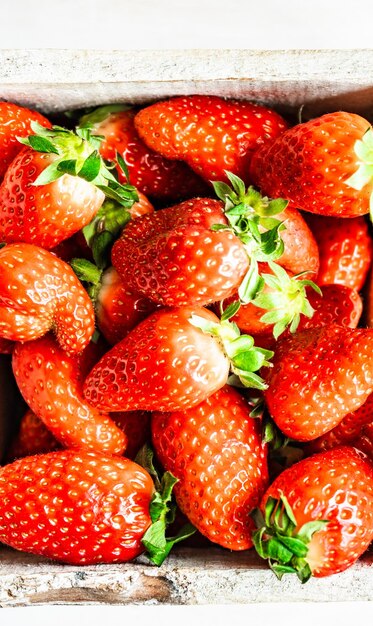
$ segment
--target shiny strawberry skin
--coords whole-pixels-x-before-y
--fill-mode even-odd
[[[79,353],[89,342],[93,334],[95,322],[93,306],[86,292],[69,265],[44,249],[28,244],[10,244],[0,249],[0,336],[14,341],[29,341],[43,335],[53,328],[61,347],[69,353]]]
[[[308,441],[317,438],[332,429],[350,412],[358,409],[365,401],[373,390],[373,329],[353,329],[332,325],[305,330],[292,337],[279,340],[272,362],[273,366],[265,377],[269,388],[263,392],[269,411],[280,430],[290,438],[301,441]]]
[[[352,565],[367,549],[373,538],[373,466],[366,457],[353,448],[347,446],[320,453],[296,463],[278,476],[264,495],[261,507],[264,512],[265,504],[270,496],[277,498],[283,493],[292,509],[299,529],[303,524],[316,520],[329,520],[328,524],[314,534],[309,544],[309,550],[306,558],[315,577],[323,577],[343,571]]]
[[[211,312],[197,306],[156,311],[144,320],[102,358],[89,374],[84,385],[84,395],[90,404],[102,410],[110,411],[148,410],[175,411],[194,406],[226,384],[229,370],[229,364],[219,340],[201,331],[190,323],[192,313],[216,322],[218,318]]]
[[[185,164],[169,160],[147,147],[140,137],[134,125],[134,119],[137,112],[135,108],[112,113],[105,119],[93,126],[96,133],[103,136],[104,140],[100,147],[100,152],[104,159],[115,162],[117,152],[122,155],[128,168],[131,184],[146,195],[154,200],[169,201],[174,201],[200,195],[206,193],[206,184]],[[119,167],[118,172],[120,181],[126,183],[126,177]]]
[[[373,247],[366,220],[362,216],[348,219],[310,215],[307,220],[317,242],[320,258],[320,266],[317,279],[317,283],[322,286],[330,283],[344,285],[359,291],[364,285],[372,260]]]
[[[152,414],[152,438],[155,451],[163,467],[179,479],[174,488],[178,506],[200,532],[213,542],[232,550],[246,550],[252,546],[251,536],[255,526],[249,516],[250,511],[258,505],[268,483],[266,446],[262,444],[259,421],[250,417],[251,407],[233,387],[225,386],[196,407],[180,412],[164,413],[156,412]]]
[[[142,536],[150,525],[149,505],[154,489],[150,476],[142,467],[127,459],[81,450],[64,450],[20,459],[0,469],[0,541],[16,549],[44,556],[67,563],[81,565],[100,563],[126,562],[139,555],[144,549],[141,542]]]
[[[61,448],[60,444],[46,426],[43,421],[39,418],[29,409],[28,409],[21,419],[19,429],[12,441],[6,455],[8,462],[27,456],[45,453]]]
[[[129,288],[165,306],[174,306],[203,305],[231,296],[239,286],[249,266],[249,261],[243,245],[236,235],[227,230],[213,231],[210,227],[215,224],[227,224],[220,201],[198,198],[162,210],[132,221],[125,228],[121,237],[114,245],[112,251],[112,263]]]
[[[86,371],[81,372],[81,362],[83,357],[69,356],[59,347],[51,335],[34,341],[16,345],[13,354],[13,370],[20,392],[30,408],[44,423],[60,443],[67,447],[84,448],[110,454],[122,454],[126,445],[126,438],[122,431],[115,425],[106,413],[102,413],[89,405],[82,395],[83,377]]]
[[[288,207],[275,217],[284,223],[285,230],[281,231],[281,235],[284,245],[284,249],[283,253],[277,262],[289,272],[296,274],[306,271],[310,273],[308,277],[313,280],[319,270],[319,253],[317,244],[312,232],[300,212],[296,209]]]
[[[40,153],[26,147],[17,156],[9,167],[0,188],[0,241],[8,243],[19,242],[31,243],[47,249],[52,249],[62,241],[68,238],[89,223],[101,206],[105,197],[102,191],[84,179],[66,174],[54,182],[39,186],[32,185],[40,173],[55,160],[56,156],[52,154]]]
[[[107,341],[112,345],[114,345],[124,338],[133,328],[154,311],[157,305],[142,295],[134,293],[130,291],[117,272],[114,267],[110,267],[103,273],[95,307],[97,319],[97,325]]]
[[[345,183],[357,170],[360,162],[354,149],[356,140],[361,140],[370,126],[369,122],[356,114],[344,112],[337,112],[327,114],[289,129],[274,141],[261,148],[255,153],[251,165],[251,173],[254,183],[259,186],[262,192],[270,196],[288,199],[294,207],[322,215],[352,217],[368,213],[372,184],[367,184],[360,192]]]
[[[45,127],[51,127],[50,123],[44,116],[39,113],[9,102],[0,102],[0,183],[3,178],[7,169],[23,147],[16,137],[26,137],[32,133],[31,122],[36,122]]]
[[[287,125],[283,118],[272,110],[250,102],[223,99],[216,96],[193,95],[178,97],[156,103],[141,110],[135,117],[135,126],[140,136],[149,147],[167,158],[184,160],[192,169],[206,180],[227,180],[225,170],[234,173],[247,183],[250,182],[249,167],[253,152],[266,143],[272,141],[286,129]]]
[[[370,394],[364,404],[355,411],[347,414],[337,426],[317,439],[309,443],[306,447],[307,454],[311,454],[317,452],[334,448],[338,446],[350,444],[355,445],[353,442],[359,437],[364,427],[373,422],[373,394]]]

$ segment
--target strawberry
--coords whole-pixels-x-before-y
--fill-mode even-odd
[[[255,546],[260,556],[268,560],[272,569],[280,579],[284,573],[296,573],[302,582],[306,582],[311,576],[324,577],[346,570],[365,552],[373,538],[373,466],[364,455],[353,448],[347,446],[314,455],[295,464],[280,474],[271,485],[264,495],[260,507],[253,515],[258,527],[254,537]]]
[[[0,250],[0,337],[15,341],[25,341],[36,339],[54,328],[59,343],[63,349],[70,353],[80,352],[89,342],[94,331],[94,312],[90,299],[69,265],[44,249],[28,244],[8,244]]]
[[[277,425],[284,434],[292,439],[303,441],[315,439],[333,428],[349,413],[358,409],[373,391],[373,331],[369,329],[354,329],[331,325],[301,331],[291,338],[282,339],[278,342],[273,362],[273,366],[266,377],[268,388],[263,392],[270,413]]]
[[[362,429],[361,433],[352,443],[352,445],[365,453],[370,459],[373,463],[373,421],[368,424]]]
[[[358,291],[363,287],[372,261],[372,240],[369,233],[367,223],[363,217],[348,218],[322,217],[310,214],[306,219],[313,233],[318,245],[320,257],[320,266],[317,278],[317,282],[320,286],[332,283],[344,285]]]
[[[12,441],[7,453],[7,457],[8,461],[27,456],[49,452],[60,448],[60,444],[45,425],[42,420],[35,415],[29,408],[21,419],[18,431]]]
[[[25,138],[31,133],[31,122],[36,122],[45,127],[51,127],[50,123],[44,116],[39,113],[9,102],[0,102],[0,183],[3,178],[7,169],[22,148],[22,146],[18,140],[18,137]]]
[[[206,193],[208,186],[185,164],[169,160],[150,149],[146,145],[140,138],[134,126],[134,120],[137,110],[121,104],[101,107],[81,118],[79,123],[81,127],[88,127],[96,134],[104,137],[100,147],[100,153],[104,159],[113,162],[117,162],[117,152],[123,159],[127,168],[124,169],[118,164],[118,172],[119,180],[123,183],[128,182],[126,169],[130,178],[131,183],[139,190],[153,199],[168,201],[178,200],[201,195]]]
[[[111,418],[114,422],[125,434],[127,441],[125,452],[126,458],[134,459],[141,448],[151,439],[150,420],[150,413],[143,411],[128,411],[124,412],[111,413]]]
[[[259,502],[268,484],[268,475],[266,457],[266,446],[262,444],[258,420],[250,418],[251,407],[234,388],[226,386],[190,410],[168,413],[155,412],[152,416],[152,438],[155,451],[162,465],[178,479],[174,489],[178,505],[200,532],[213,542],[232,550],[245,550],[252,546],[251,536],[254,526],[248,514]]]
[[[210,228],[216,224],[226,224],[221,204],[218,200],[197,198],[137,219],[127,224],[120,238],[114,245],[112,251],[112,263],[129,289],[163,305],[172,306],[204,305],[229,296],[237,289],[249,266],[248,258],[243,245],[233,232],[225,231],[214,231]]]
[[[87,132],[78,134],[54,126],[51,130],[32,124],[37,134],[21,140],[26,146],[11,163],[0,187],[0,240],[7,243],[18,242],[34,243],[50,250],[89,223],[103,203],[105,196],[103,190],[110,196],[114,195],[125,206],[131,206],[137,195],[133,188],[121,186],[114,178],[97,152],[99,141]]]
[[[254,372],[267,363],[273,353],[255,347],[251,337],[240,336],[237,327],[227,321],[221,322],[211,311],[196,307],[186,307],[156,311],[144,320],[102,358],[88,375],[84,385],[84,394],[88,402],[102,410],[111,411],[148,410],[173,411],[184,410],[200,403],[226,384],[231,363],[233,372],[240,378],[242,384],[263,388],[263,382]]]
[[[347,414],[338,425],[331,430],[320,437],[310,442],[306,447],[307,454],[311,454],[334,448],[338,446],[350,444],[355,445],[355,441],[360,435],[364,427],[373,422],[373,394],[370,394],[365,402],[357,410]]]
[[[274,197],[280,196],[291,201],[293,206],[310,212],[328,216],[353,217],[369,213],[370,199],[373,187],[370,168],[373,139],[372,129],[368,121],[358,115],[341,111],[327,114],[308,122],[297,125],[283,133],[275,140],[265,145],[256,152],[251,163],[251,175],[254,183],[265,193]]]
[[[135,117],[135,126],[142,140],[152,149],[169,159],[183,160],[198,174],[206,180],[226,180],[225,170],[229,170],[249,183],[249,167],[253,153],[263,144],[270,143],[286,129],[287,125],[283,118],[270,109],[250,102],[233,100],[226,100],[216,96],[191,95],[173,98],[162,102],[158,102],[141,110]]]
[[[270,323],[268,319],[280,317],[281,323],[288,322],[299,322],[296,329],[298,331],[333,324],[352,328],[356,328],[360,319],[363,307],[362,300],[356,290],[337,284],[326,285],[322,287],[322,294],[307,288],[299,277],[290,277],[288,282],[283,280],[276,291],[267,284],[260,296],[250,303],[242,304],[231,320],[236,323],[242,332],[254,335],[257,339],[264,337],[269,338],[274,330],[274,322]],[[308,302],[313,312],[309,311],[310,318],[304,314],[307,310],[304,306],[305,290],[307,294]],[[238,298],[237,294],[224,302],[222,306],[227,307]],[[282,301],[276,302],[270,297],[275,293],[278,300],[278,293],[283,296]],[[268,315],[263,313],[263,307],[270,310]],[[269,265],[267,271],[273,275]],[[262,308],[257,304],[264,303]],[[262,276],[265,270],[261,268]]]
[[[22,344],[17,344],[13,352],[13,369],[17,384],[26,402],[31,409],[44,423],[57,440],[66,447],[85,448],[112,454],[121,454],[125,450],[126,438],[124,434],[112,421],[109,417],[89,405],[82,395],[82,384],[87,371],[92,365],[91,355],[86,356],[69,356],[57,345],[52,336],[49,335],[40,339]]]
[[[127,459],[81,450],[63,450],[20,459],[0,469],[0,541],[16,549],[41,555],[70,564],[83,565],[98,563],[124,562],[132,559],[145,550],[141,538],[152,523],[149,510],[154,490],[153,482],[147,471],[135,463]]]

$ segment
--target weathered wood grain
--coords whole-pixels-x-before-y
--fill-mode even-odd
[[[326,579],[313,579],[303,586],[296,577],[286,576],[280,583],[252,551],[234,554],[218,548],[207,550],[188,548],[180,548],[159,568],[149,565],[144,557],[131,564],[105,565],[82,567],[62,565],[20,553],[4,548],[0,554],[0,606],[23,606],[52,603],[58,604],[220,604],[261,602],[324,601],[373,601],[373,560],[367,557],[345,572]]]

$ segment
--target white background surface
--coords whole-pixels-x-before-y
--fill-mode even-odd
[[[131,49],[138,48],[188,48],[199,47],[268,49],[283,48],[356,48],[372,47],[372,26],[373,4],[371,0],[174,0],[0,0],[0,48],[25,48],[30,47]]]
[[[0,0],[0,48],[94,48],[98,49],[205,48],[275,49],[306,48],[373,48],[372,26],[373,8],[372,0],[339,1],[299,0],[147,0]],[[121,626],[135,626],[184,623],[224,626],[228,624],[263,625],[276,622],[276,626],[284,626],[292,623],[346,626],[359,620],[368,624],[373,622],[373,603],[349,603],[343,604],[259,605],[212,607],[111,607],[95,606],[73,607],[61,606],[20,609],[3,609],[0,615],[2,624],[14,626],[22,625],[55,626],[82,624],[95,626],[104,622]]]

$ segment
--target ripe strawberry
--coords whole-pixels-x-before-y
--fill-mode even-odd
[[[89,342],[94,332],[94,313],[91,301],[70,266],[44,249],[28,244],[11,244],[0,249],[0,337],[16,341],[28,341],[40,337],[53,328],[56,333],[58,342],[64,350],[70,353],[80,352]]]
[[[135,108],[129,108],[125,105],[108,105],[97,109],[80,120],[80,127],[89,127],[95,134],[105,137],[100,147],[100,153],[104,159],[113,162],[117,162],[117,152],[121,155],[127,167],[131,184],[153,199],[173,201],[206,194],[207,186],[186,164],[168,160],[156,152],[148,148],[140,138],[134,126],[134,119],[137,112]],[[118,170],[119,180],[123,183],[127,182],[126,173],[119,165]]]
[[[89,405],[82,395],[82,385],[89,366],[92,367],[91,357],[67,356],[50,335],[37,340],[21,344],[17,344],[13,352],[13,371],[20,391],[29,407],[44,423],[57,440],[66,447],[85,448],[110,454],[122,454],[126,445],[126,438],[123,433],[106,414],[100,412]]]
[[[154,490],[154,485],[147,471],[135,463],[127,459],[81,450],[64,450],[20,459],[0,469],[0,541],[16,549],[41,555],[67,563],[80,565],[129,561],[144,551],[142,537],[151,524],[149,509]]]
[[[13,350],[14,346],[14,342],[0,337],[0,354],[11,354]]]
[[[258,420],[250,418],[251,407],[234,388],[226,386],[195,407],[181,412],[163,413],[155,412],[152,416],[152,435],[155,451],[162,465],[179,480],[174,489],[178,505],[200,532],[213,542],[232,550],[245,550],[252,546],[251,536],[254,526],[248,514],[260,501],[268,482],[266,446],[262,444]]]
[[[145,411],[128,411],[124,412],[111,413],[111,418],[114,422],[125,434],[127,441],[125,452],[126,458],[134,459],[141,448],[151,439],[150,418],[150,413]]]
[[[113,194],[126,205],[130,206],[137,197],[133,188],[123,188],[114,178],[97,152],[98,140],[86,133],[77,134],[55,127],[49,130],[33,125],[38,133],[22,140],[26,146],[11,163],[0,187],[0,240],[7,243],[18,242],[32,243],[48,249],[54,248],[58,244],[72,235],[90,222],[101,206],[105,197],[104,193]]]
[[[370,394],[365,402],[357,410],[347,414],[337,426],[325,434],[309,443],[306,447],[307,454],[311,454],[334,448],[338,446],[350,444],[355,445],[354,441],[358,438],[364,427],[373,422],[373,394]]]
[[[8,167],[18,154],[22,147],[17,138],[19,137],[26,138],[31,132],[31,122],[36,122],[45,127],[51,127],[50,123],[44,116],[39,113],[9,102],[0,102],[0,183],[3,178]]]
[[[370,459],[373,463],[373,421],[365,426],[362,430],[361,434],[353,441],[352,445],[360,450],[366,454]]]
[[[372,240],[369,233],[367,223],[363,217],[357,217],[348,219],[342,218],[324,217],[309,215],[306,219],[313,233],[318,245],[320,258],[320,266],[317,279],[317,283],[322,286],[331,283],[345,285],[359,291],[363,286],[372,261]]]
[[[268,387],[263,393],[270,413],[277,425],[284,434],[292,439],[303,441],[315,439],[333,428],[349,413],[358,409],[373,391],[373,329],[353,329],[331,325],[303,331],[290,338],[283,339],[278,342],[273,362],[273,366],[266,376]]]
[[[38,418],[29,408],[21,419],[18,431],[12,441],[6,455],[9,462],[22,457],[45,453],[58,449],[60,445],[56,439],[40,418]]]
[[[262,381],[254,372],[267,363],[272,353],[256,348],[251,337],[239,336],[238,328],[226,321],[221,323],[213,313],[203,308],[187,307],[156,311],[144,320],[102,358],[87,377],[84,386],[84,394],[88,402],[102,410],[111,411],[148,410],[172,411],[183,410],[197,405],[226,384],[231,361],[233,371],[245,385],[263,388]]]
[[[204,305],[229,296],[238,288],[249,266],[249,261],[243,245],[236,235],[228,230],[211,230],[212,225],[227,223],[221,204],[217,200],[196,198],[132,221],[125,228],[120,239],[114,245],[112,251],[112,263],[130,290],[141,293],[150,299],[163,305],[172,306]]]
[[[323,577],[346,570],[365,552],[373,538],[373,466],[366,457],[353,448],[346,446],[318,454],[298,462],[278,476],[264,495],[260,508],[253,516],[259,528],[254,535],[254,542],[259,555],[268,560],[271,567],[280,579],[284,573],[296,573],[302,582],[306,582],[310,576]]]
[[[311,289],[306,289],[302,284],[302,280],[295,277],[286,285],[287,289],[282,292],[283,298],[277,304],[273,302],[273,307],[267,306],[274,318],[276,310],[283,321],[299,321],[296,331],[334,324],[352,328],[356,328],[360,319],[363,307],[362,300],[357,291],[339,284],[326,285],[322,287],[322,295]],[[261,302],[259,298],[248,304],[242,304],[231,320],[236,323],[242,332],[253,335],[257,338],[270,338],[275,324],[261,320],[264,316],[263,308],[258,307],[256,302]],[[312,316],[300,315],[304,306],[304,290],[306,290],[308,302],[314,312]],[[263,296],[274,293],[270,286],[266,286],[262,292]],[[237,299],[237,295],[224,301],[224,308]],[[276,290],[276,294],[281,293],[280,289]],[[272,273],[269,266],[267,272]],[[262,276],[265,270],[261,268]]]
[[[283,118],[272,110],[250,102],[223,99],[215,96],[192,95],[174,98],[148,106],[139,112],[135,118],[135,126],[142,140],[153,150],[170,159],[183,160],[198,174],[207,180],[226,180],[226,169],[242,178],[245,182],[249,181],[249,167],[253,153],[263,144],[270,143],[286,129],[287,125]]]
[[[369,122],[356,114],[344,112],[336,112],[327,114],[289,129],[278,138],[259,149],[255,154],[251,163],[251,175],[255,184],[265,193],[273,197],[281,197],[290,200],[295,207],[314,213],[331,216],[352,217],[368,213],[371,193],[373,188],[370,169],[372,145],[372,131]]]

